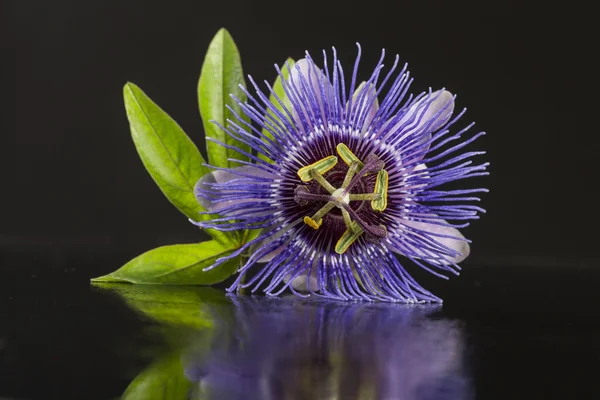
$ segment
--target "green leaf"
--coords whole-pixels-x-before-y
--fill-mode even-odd
[[[187,399],[191,387],[191,383],[185,376],[179,352],[174,352],[165,356],[156,361],[138,375],[129,385],[121,398],[123,400],[182,400]]]
[[[131,285],[115,283],[100,283],[94,283],[94,287],[114,293],[124,300],[126,304],[136,312],[157,322],[172,326],[192,328],[196,330],[202,330],[213,327],[213,317],[209,309],[209,305],[228,304],[227,298],[222,291],[206,287],[184,286],[150,285]]]
[[[284,106],[289,111],[293,108],[290,101],[284,90],[281,80],[281,76],[278,75],[272,86],[274,92],[284,105],[281,104],[273,94],[270,95],[269,100],[283,115],[287,117],[287,114],[284,110]],[[295,61],[291,58],[288,58],[284,64],[280,67],[282,76],[286,80],[288,80],[291,69],[295,65]],[[272,134],[267,129],[262,129],[262,134],[273,140]],[[268,114],[272,116],[277,121],[281,120],[270,110],[268,110]],[[259,154],[260,158],[266,161],[271,161],[266,156]]]
[[[145,284],[196,285],[210,285],[224,280],[235,273],[239,265],[239,258],[232,259],[208,271],[202,270],[212,265],[219,258],[227,256],[236,249],[231,245],[227,246],[213,240],[195,244],[179,244],[160,247],[149,251],[135,258],[116,271],[108,275],[93,279],[92,282],[107,282]]]
[[[228,105],[248,123],[248,116],[242,115],[241,108],[236,101],[231,98],[230,94],[234,95],[241,101],[245,101],[247,97],[239,87],[240,84],[245,86],[240,56],[237,48],[231,36],[227,30],[222,28],[217,33],[210,44],[202,67],[198,85],[198,97],[200,112],[203,122],[206,136],[217,140],[223,143],[237,147],[245,151],[250,152],[249,146],[241,143],[230,136],[210,120],[212,120],[225,127],[229,126],[226,120],[230,119],[240,126],[245,127],[226,106]],[[233,167],[239,164],[228,161],[228,157],[246,161],[248,157],[211,141],[207,141],[207,150],[210,164],[219,167]]]
[[[251,229],[249,230],[245,230],[242,239],[243,244],[245,244],[257,238],[260,234],[264,233],[264,229]],[[246,256],[249,257],[249,256],[250,255]]]
[[[210,219],[209,215],[198,214],[204,210],[197,201],[194,194],[194,185],[205,174],[211,171],[203,165],[205,161],[195,145],[178,124],[165,112],[159,107],[138,87],[131,83],[127,83],[124,88],[124,100],[127,114],[130,124],[132,137],[139,155],[145,167],[169,201],[188,217],[196,221]],[[205,230],[216,239],[224,243],[230,242],[226,234],[215,230]]]

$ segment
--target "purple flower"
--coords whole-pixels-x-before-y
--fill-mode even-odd
[[[301,292],[343,300],[376,300],[410,302],[436,302],[441,300],[420,286],[397,260],[394,253],[403,255],[422,268],[440,277],[460,272],[458,263],[469,255],[469,241],[456,229],[465,227],[484,210],[472,204],[485,189],[458,189],[445,187],[448,183],[486,174],[487,163],[475,165],[471,158],[485,152],[465,151],[465,147],[483,134],[467,134],[471,124],[455,133],[449,130],[466,110],[454,115],[454,95],[443,89],[414,96],[407,93],[412,80],[405,66],[397,73],[398,55],[390,71],[384,72],[384,52],[369,79],[357,86],[357,75],[361,47],[350,78],[348,93],[343,71],[334,49],[331,68],[324,51],[324,70],[320,69],[308,54],[294,65],[287,81],[278,69],[288,101],[277,97],[268,84],[280,107],[275,107],[250,76],[255,93],[248,93],[248,102],[239,102],[243,112],[255,123],[251,126],[240,118],[221,128],[241,142],[249,145],[256,153],[250,154],[234,148],[254,161],[237,168],[217,168],[198,182],[195,189],[198,201],[211,213],[220,214],[214,220],[197,223],[201,227],[229,231],[247,229],[262,229],[258,236],[227,257],[219,260],[211,268],[233,257],[249,253],[249,258],[239,270],[239,277],[228,290],[250,287],[255,291],[262,286],[268,295],[278,295],[288,288],[297,295],[304,296]],[[258,263],[267,264],[254,267],[256,273],[245,283],[241,278]]]

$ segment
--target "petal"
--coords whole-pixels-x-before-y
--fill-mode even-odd
[[[445,90],[441,91],[438,90],[424,97],[411,106],[406,112],[389,130],[386,134],[386,137],[391,136],[393,141],[399,143],[409,138],[414,134],[423,135],[419,143],[426,143],[431,139],[432,133],[437,131],[447,123],[451,117],[454,109],[454,97],[450,92]],[[386,129],[395,120],[392,119],[383,125],[382,129]],[[420,158],[413,160],[418,162],[424,155],[423,153]],[[423,128],[427,129],[423,132]]]
[[[363,81],[356,89],[352,97],[352,113],[355,117],[357,122],[364,119],[364,121],[361,125],[361,129],[365,129],[370,125],[376,114],[379,108],[379,103],[376,96],[376,87],[372,84],[368,84]]]
[[[313,113],[318,113],[317,116],[321,114],[320,110],[323,103],[323,93],[327,99],[332,95],[332,87],[326,76],[323,73],[313,62],[307,59],[299,59],[292,68],[287,84],[294,87],[291,88],[293,101],[300,106],[300,110],[292,106],[292,114],[297,123],[301,124],[301,119],[298,114],[302,113],[307,120],[313,119]]]
[[[250,253],[253,254],[257,252],[260,249],[279,239],[281,235],[274,234],[276,235],[270,235],[266,238],[254,244],[250,248]],[[285,243],[278,247],[274,250],[260,258],[257,262],[261,263],[265,263],[269,262],[278,255],[286,248],[287,244]],[[263,235],[273,231],[275,229],[279,226],[274,226],[272,227],[263,229],[260,234]]]
[[[315,272],[314,268],[309,278],[306,273],[300,275],[293,279],[291,285],[296,291],[303,292],[307,292],[311,291],[316,292],[319,290],[318,283],[316,275],[316,270]],[[284,283],[288,283],[290,277],[288,276],[284,279]]]
[[[458,263],[464,260],[470,254],[470,245],[464,240],[465,238],[460,231],[453,227],[445,226],[423,222],[407,220],[400,220],[401,224],[412,228],[417,231],[413,233],[424,235],[444,246],[457,251],[459,255],[452,257],[448,255],[443,255],[447,262],[437,260],[433,263],[447,264],[454,263]],[[422,257],[417,257],[426,259],[428,256],[418,245],[410,244],[406,244],[410,251],[422,255]],[[392,248],[396,253],[403,254],[402,251]],[[447,222],[439,218],[439,222],[445,223]],[[451,236],[449,237],[441,237],[438,235]],[[437,252],[435,249],[433,252]]]
[[[270,253],[269,253],[258,260],[257,262],[261,263],[265,263],[269,262],[283,251],[286,247],[286,245],[282,245]]]
[[[425,175],[426,178],[429,178],[429,174],[427,171],[427,166],[425,163],[421,163],[416,166],[413,171],[416,173],[417,172],[425,171],[424,175]]]
[[[420,163],[411,171],[407,172],[407,174],[414,175],[419,175],[419,178],[425,180],[430,178],[429,172],[425,163]],[[426,186],[426,184],[414,184],[408,185],[408,184],[402,189],[405,190],[410,186],[413,190],[422,187]]]
[[[241,166],[243,167],[234,168],[230,170],[216,170],[203,176],[195,185],[194,193],[199,204],[209,212],[218,212],[226,207],[246,202],[260,201],[260,199],[254,199],[248,198],[236,200],[223,201],[219,201],[220,193],[226,194],[226,189],[216,188],[211,184],[225,184],[233,180],[240,179],[248,179],[248,176],[254,176],[259,178],[276,179],[277,177],[257,167],[251,166]]]
[[[261,249],[275,241],[280,239],[294,229],[296,224],[292,223],[285,226],[278,224],[263,229],[259,236],[266,236],[266,238],[257,242],[250,247],[250,253],[254,254]],[[266,263],[271,261],[285,249],[289,245],[289,241],[287,239],[283,244],[260,258],[257,262],[262,263]],[[277,229],[280,231],[272,235],[268,234]]]

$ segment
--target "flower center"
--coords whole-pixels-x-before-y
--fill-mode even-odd
[[[336,202],[336,206],[341,209],[343,209],[342,205],[340,204],[349,204],[350,200],[350,194],[346,192],[344,188],[339,188],[334,191],[331,195],[331,196],[334,200]]]
[[[349,167],[340,188],[335,188],[323,175],[336,166],[338,159],[335,155],[329,156],[298,170],[298,175],[303,182],[314,181],[328,193],[328,195],[309,191],[309,186],[301,185],[296,186],[294,199],[299,205],[304,206],[313,203],[326,203],[318,211],[311,216],[304,216],[304,222],[315,230],[320,228],[323,223],[323,217],[336,208],[341,211],[346,229],[335,245],[335,250],[338,254],[342,254],[365,232],[369,241],[376,242],[386,237],[387,232],[384,226],[372,224],[365,220],[355,209],[350,206],[350,202],[359,202],[370,201],[371,208],[377,212],[383,212],[387,206],[388,174],[383,168],[385,163],[372,153],[363,163],[345,144],[341,143],[336,146],[337,153]],[[368,175],[377,173],[373,192],[367,193],[356,193],[351,190],[363,186],[358,183]]]

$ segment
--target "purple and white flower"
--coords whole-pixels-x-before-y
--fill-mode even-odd
[[[195,224],[223,231],[262,229],[258,236],[227,257],[218,260],[212,268],[233,257],[248,254],[247,262],[239,269],[239,277],[228,290],[252,287],[254,291],[262,287],[268,295],[278,295],[288,288],[299,296],[315,295],[344,300],[375,300],[409,302],[437,302],[441,300],[418,284],[395,257],[401,254],[423,269],[442,277],[449,273],[459,275],[459,262],[469,255],[469,241],[456,229],[465,227],[484,210],[473,204],[486,189],[474,188],[460,190],[446,187],[448,183],[486,174],[488,163],[474,164],[472,158],[486,152],[466,151],[465,147],[485,133],[469,134],[472,124],[452,134],[450,129],[466,111],[454,113],[454,95],[444,89],[413,95],[407,92],[412,81],[406,65],[398,72],[398,55],[390,71],[384,72],[384,51],[369,80],[357,84],[360,48],[348,83],[334,49],[331,67],[324,51],[324,68],[320,69],[308,53],[294,65],[287,81],[277,67],[288,102],[274,95],[280,107],[275,107],[250,76],[255,93],[247,93],[249,101],[239,102],[242,110],[253,122],[229,121],[225,132],[255,150],[252,154],[233,148],[252,160],[237,168],[216,168],[197,183],[195,191],[198,201],[211,213],[219,214],[215,219]],[[245,282],[242,277],[252,268],[256,273]]]

